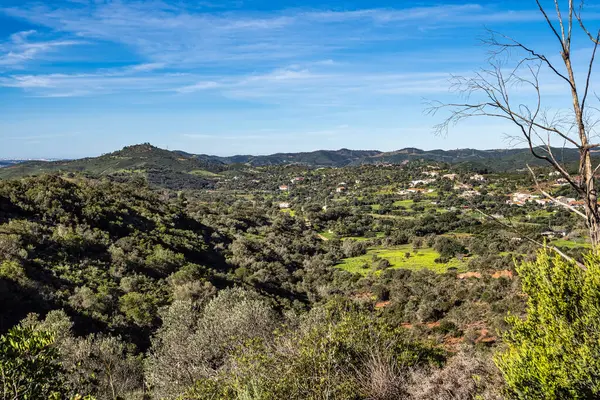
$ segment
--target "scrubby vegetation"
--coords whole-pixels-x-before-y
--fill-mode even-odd
[[[531,199],[519,205],[509,205],[513,192],[533,192],[530,176],[517,171],[492,174],[441,163],[417,161],[402,165],[368,165],[339,168],[314,168],[296,165],[257,167],[242,166],[195,174],[212,182],[211,187],[156,185],[148,175],[124,171],[106,176],[68,172],[0,181],[0,366],[5,398],[186,399],[422,399],[571,398],[580,393],[595,397],[597,338],[595,292],[597,260],[587,259],[586,228],[563,209]],[[554,244],[587,267],[587,271],[536,252],[543,241]],[[571,196],[543,170],[537,172],[556,196]],[[582,368],[565,370],[554,350],[561,348]],[[541,335],[538,326],[556,327]],[[534,369],[541,356],[547,362]]]

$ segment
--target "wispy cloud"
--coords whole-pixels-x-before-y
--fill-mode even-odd
[[[537,13],[520,11],[501,11],[477,4],[455,5],[442,5],[427,7],[411,7],[395,9],[371,9],[335,11],[327,10],[292,10],[267,13],[229,12],[216,13],[184,6],[175,6],[156,1],[120,1],[116,2],[92,2],[67,8],[39,4],[0,9],[4,13],[75,37],[113,41],[129,46],[152,63],[176,64],[182,66],[222,63],[243,60],[284,60],[321,55],[328,52],[367,44],[374,41],[404,39],[412,29],[398,29],[403,26],[412,26],[422,28],[463,24],[482,24],[488,22],[522,22],[537,19]]]
[[[84,44],[84,41],[76,40],[57,40],[35,41],[35,37],[37,33],[35,30],[29,30],[13,33],[10,37],[8,41],[0,44],[0,67],[5,67],[20,68],[27,62],[48,54],[58,49],[58,48]]]
[[[75,97],[104,94],[135,92],[170,92],[177,95],[190,96],[202,93],[231,99],[248,100],[273,104],[285,103],[289,104],[329,106],[356,104],[372,96],[435,93],[445,92],[448,85],[448,74],[444,72],[395,74],[389,73],[331,70],[329,63],[321,67],[318,63],[306,67],[298,65],[275,69],[261,74],[250,74],[232,75],[226,74],[206,76],[189,73],[184,74],[172,73],[141,75],[137,69],[129,67],[90,74],[78,74],[12,75],[0,78],[0,86],[18,88],[28,91],[32,96],[45,97]]]
[[[441,52],[429,51],[424,55],[407,55],[409,63],[397,59],[392,67],[389,60],[397,55],[398,44],[419,34],[418,29],[452,26],[481,25],[488,22],[519,22],[539,20],[536,11],[513,11],[480,4],[444,5],[381,9],[333,10],[299,9],[270,12],[215,11],[212,6],[175,2],[121,0],[113,2],[76,0],[69,7],[27,2],[20,7],[0,8],[0,13],[38,25],[44,34],[31,30],[13,33],[0,47],[0,67],[5,65],[4,74],[0,69],[0,86],[22,89],[29,96],[54,98],[131,93],[158,93],[176,98],[191,96],[219,97],[232,101],[303,107],[356,107],[368,101],[396,96],[447,93],[449,72],[462,72],[437,67]],[[123,46],[133,52],[138,62],[127,66],[110,66],[112,59],[103,59],[109,66],[61,72],[22,71],[26,62],[74,45],[97,45],[108,42]],[[418,65],[421,56],[429,66],[422,72]],[[438,33],[452,39],[452,29]],[[360,54],[348,62],[348,54]],[[392,42],[389,46],[380,46],[381,42]],[[52,40],[41,40],[51,34]]]

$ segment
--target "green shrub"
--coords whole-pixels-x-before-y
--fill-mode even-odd
[[[541,251],[536,262],[526,262],[517,267],[527,299],[527,315],[525,319],[514,316],[508,317],[512,328],[504,337],[508,349],[496,357],[497,364],[503,373],[512,396],[523,399],[579,399],[598,398],[600,393],[600,259],[596,256],[588,256],[585,263],[586,270],[557,256],[553,258],[547,252]]]
[[[283,331],[271,343],[258,340],[248,342],[239,348],[226,368],[215,378],[197,380],[195,387],[186,394],[185,399],[259,399],[263,400],[290,399],[309,399],[313,400],[328,399],[386,399],[407,398],[406,386],[408,370],[430,364],[439,365],[444,358],[440,351],[410,339],[403,329],[387,324],[384,320],[364,311],[343,310],[343,305],[334,302],[312,312],[298,328]]]
[[[4,399],[63,399],[65,394],[62,378],[63,371],[58,359],[58,351],[53,347],[54,337],[51,333],[43,331],[35,331],[31,328],[16,326],[6,334],[0,337],[0,382]]]

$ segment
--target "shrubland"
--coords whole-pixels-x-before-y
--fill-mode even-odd
[[[505,204],[506,192],[531,184],[522,174],[487,175],[477,198],[466,199],[445,180],[431,184],[432,192],[398,194],[432,165],[417,162],[402,166],[370,166],[318,169],[294,166],[259,167],[219,180],[216,190],[189,188],[179,191],[152,188],[145,180],[134,181],[74,174],[59,174],[0,181],[0,361],[6,398],[46,398],[147,399],[426,399],[567,398],[574,393],[595,394],[594,259],[587,259],[588,272],[537,252],[527,237],[544,240],[540,235],[551,224],[571,234],[554,242],[582,263],[586,251],[582,227],[568,214],[531,204],[519,208]],[[562,370],[552,348],[565,348],[579,370]],[[545,366],[535,369],[531,353],[545,357]],[[539,324],[557,329],[542,337],[535,329]],[[503,226],[482,216],[480,211],[506,221]],[[300,176],[285,192],[278,187]],[[458,179],[469,183],[469,172],[463,172]],[[348,190],[335,191],[344,182]]]

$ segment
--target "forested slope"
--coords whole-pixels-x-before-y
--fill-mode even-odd
[[[185,274],[210,287],[215,272],[224,266],[224,259],[211,248],[221,239],[208,228],[187,216],[181,209],[159,200],[156,194],[146,188],[81,178],[69,180],[54,176],[43,177],[0,182],[0,250],[2,311],[0,315],[0,329],[4,330],[32,311],[46,311],[53,308],[63,308],[79,322],[76,327],[82,331],[104,331],[122,334],[141,344],[148,341],[148,330],[157,324],[157,311],[174,297],[168,286],[185,285]],[[172,274],[180,272],[178,284]]]

